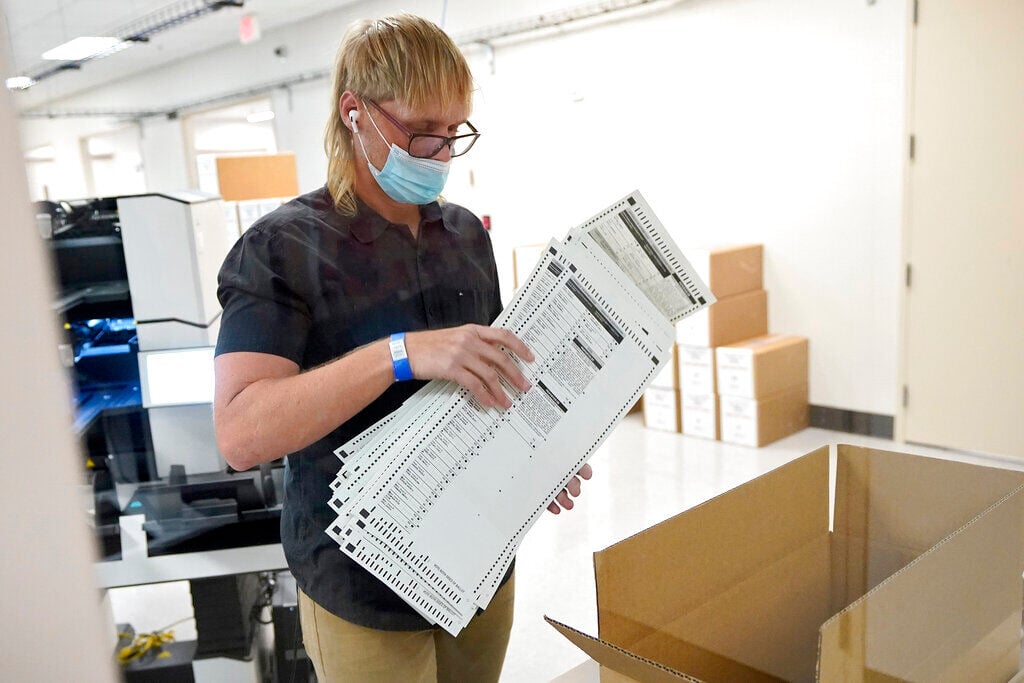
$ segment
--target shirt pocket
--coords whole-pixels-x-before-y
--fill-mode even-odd
[[[489,297],[487,292],[473,287],[444,287],[440,298],[443,315],[447,326],[454,326],[466,324],[490,325]]]

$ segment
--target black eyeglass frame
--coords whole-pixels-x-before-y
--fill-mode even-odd
[[[446,146],[448,147],[452,158],[464,155],[470,151],[481,134],[469,120],[465,122],[472,132],[453,136],[443,136],[431,134],[414,133],[374,101],[364,96],[363,100],[371,105],[387,119],[404,133],[410,137],[405,150],[412,156],[418,158],[433,158]],[[413,141],[417,138],[437,140],[437,147],[428,155],[417,155],[412,152]],[[471,138],[465,150],[455,154],[453,147],[457,140]]]

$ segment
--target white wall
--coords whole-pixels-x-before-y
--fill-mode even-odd
[[[166,192],[189,187],[186,153],[186,141],[180,119],[169,120],[161,117],[142,120],[142,131],[141,150],[148,191]]]
[[[772,330],[809,335],[812,344],[811,401],[816,404],[886,414],[895,413],[899,242],[900,161],[903,148],[905,0],[874,3],[803,0],[689,0],[634,14],[630,18],[582,29],[562,29],[496,46],[493,75],[483,50],[467,49],[479,86],[474,122],[485,134],[472,153],[455,164],[446,196],[494,218],[493,234],[506,297],[511,294],[511,250],[514,245],[547,240],[633,189],[640,188],[681,245],[696,246],[753,241],[764,242]],[[331,65],[338,40],[350,19],[405,9],[439,20],[440,2],[364,2],[292,27],[266,33],[260,43],[219,49],[57,104],[66,107],[156,107],[193,100]],[[322,81],[273,92],[278,149],[297,153],[300,187],[305,192],[324,182],[322,132],[329,105],[329,83]],[[500,5],[459,0],[448,3],[446,28],[454,34],[575,4],[565,0]],[[79,124],[33,121],[26,145],[55,143],[54,128]],[[148,178],[162,161],[143,150]],[[277,45],[287,45],[290,58],[281,61],[271,54]]]
[[[141,130],[139,124],[132,124],[114,132],[97,134],[88,138],[84,143],[86,147],[83,152],[87,157],[92,156],[91,165],[92,186],[89,193],[98,196],[113,196],[146,192],[146,182],[141,160]],[[94,158],[97,153],[109,158]]]
[[[69,199],[83,197],[89,195],[84,168],[81,145],[81,138],[93,133],[114,130],[121,126],[114,120],[75,119],[53,120],[45,119],[21,119],[20,124],[21,144],[25,150],[52,144],[55,152],[55,163],[48,173],[48,185],[50,199]]]
[[[497,49],[493,76],[481,51],[471,61],[481,86],[473,121],[485,135],[462,165],[472,167],[477,187],[465,199],[471,209],[493,215],[493,237],[510,287],[511,247],[556,236],[621,195],[639,187],[681,246],[763,241],[771,329],[807,335],[811,340],[811,401],[815,404],[886,414],[895,413],[900,226],[900,175],[903,134],[904,4],[828,3],[812,0],[711,0],[685,3],[650,16]]]
[[[323,144],[323,135],[329,111],[331,95],[329,83],[323,81],[301,84],[287,90],[277,90],[273,92],[272,105],[275,112],[274,126],[279,150],[295,152],[300,192],[307,192],[322,186],[325,182],[327,171],[327,162]]]

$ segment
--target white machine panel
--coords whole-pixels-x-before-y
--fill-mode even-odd
[[[150,408],[206,403],[212,403],[214,392],[213,347],[203,347],[150,352],[143,351],[138,354],[143,407]]]
[[[223,201],[214,196],[197,193],[181,193],[173,196],[153,194],[118,198],[118,207],[133,309],[140,331],[140,349],[166,348],[176,343],[167,344],[146,334],[145,327],[155,322],[170,323],[195,330],[209,326],[219,315],[220,308],[216,298],[217,273],[232,243],[226,224]]]

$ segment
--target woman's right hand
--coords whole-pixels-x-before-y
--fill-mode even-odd
[[[500,384],[500,376],[525,393],[532,386],[502,347],[513,353],[525,362],[533,362],[535,357],[525,344],[507,329],[470,324],[457,327],[406,333],[406,349],[414,378],[450,380],[465,388],[484,406],[510,408],[513,403]]]

